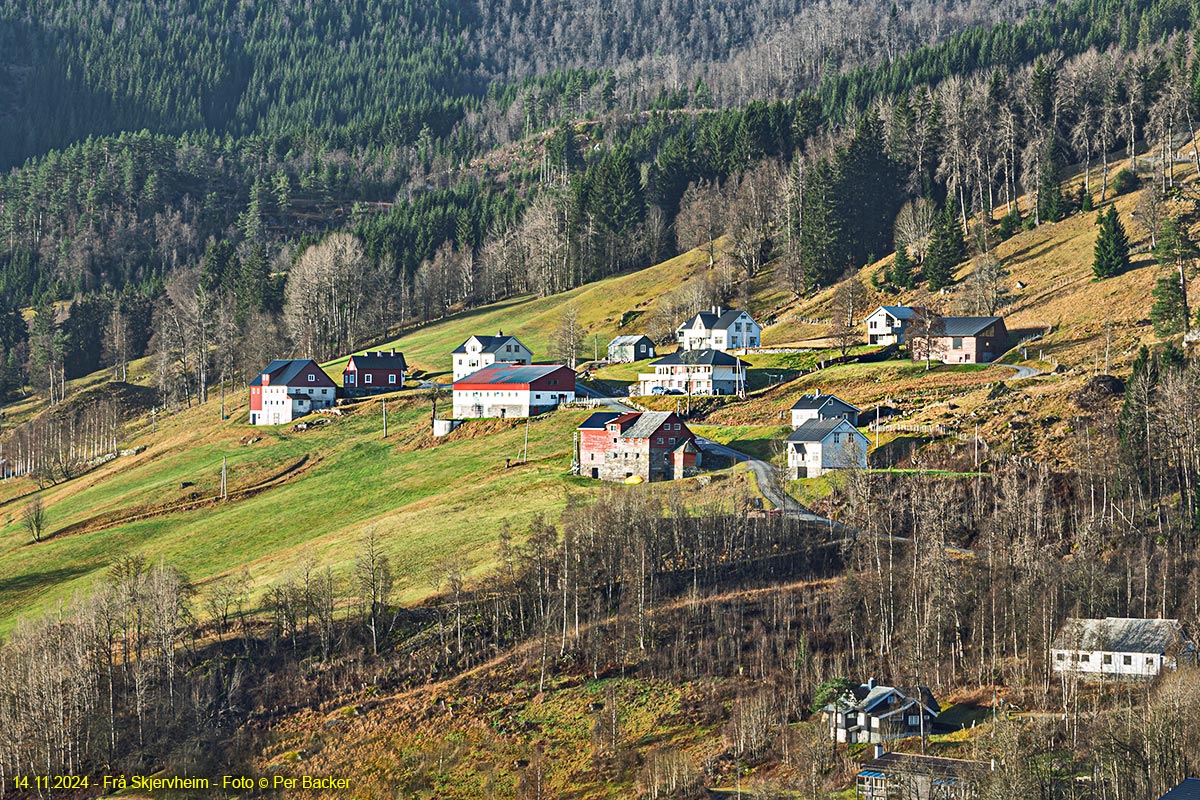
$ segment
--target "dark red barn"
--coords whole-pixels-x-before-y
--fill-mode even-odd
[[[393,391],[402,388],[404,384],[404,377],[407,366],[404,356],[393,349],[389,352],[373,351],[351,356],[343,372],[343,391],[346,396],[354,397]]]

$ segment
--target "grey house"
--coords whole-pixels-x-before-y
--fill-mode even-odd
[[[656,354],[654,342],[645,334],[618,335],[608,344],[608,362],[613,363],[629,363],[650,358],[654,358]]]

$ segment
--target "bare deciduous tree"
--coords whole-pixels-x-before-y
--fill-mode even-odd
[[[30,536],[35,543],[41,542],[45,533],[46,523],[46,512],[40,497],[35,497],[26,504],[23,511],[21,522],[24,529]]]

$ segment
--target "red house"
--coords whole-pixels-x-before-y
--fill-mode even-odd
[[[700,451],[694,435],[674,412],[601,412],[591,415],[579,428],[578,470],[580,474],[604,480],[621,482],[634,477],[649,481],[677,479],[694,475],[700,464]]]
[[[393,349],[389,352],[373,351],[351,356],[343,372],[343,393],[349,397],[362,396],[397,390],[404,386],[404,376],[407,366],[404,356]]]

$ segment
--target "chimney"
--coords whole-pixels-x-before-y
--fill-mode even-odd
[[[396,355],[396,351],[394,347],[390,349],[390,355],[394,357]]]
[[[498,333],[497,336],[499,337],[503,337],[503,333],[502,329],[498,329]]]
[[[877,682],[875,678],[871,677],[868,679],[867,686],[868,690],[872,690],[877,687]]]
[[[881,758],[884,754],[885,750],[883,744],[875,744],[873,747],[873,758],[877,759]]]

